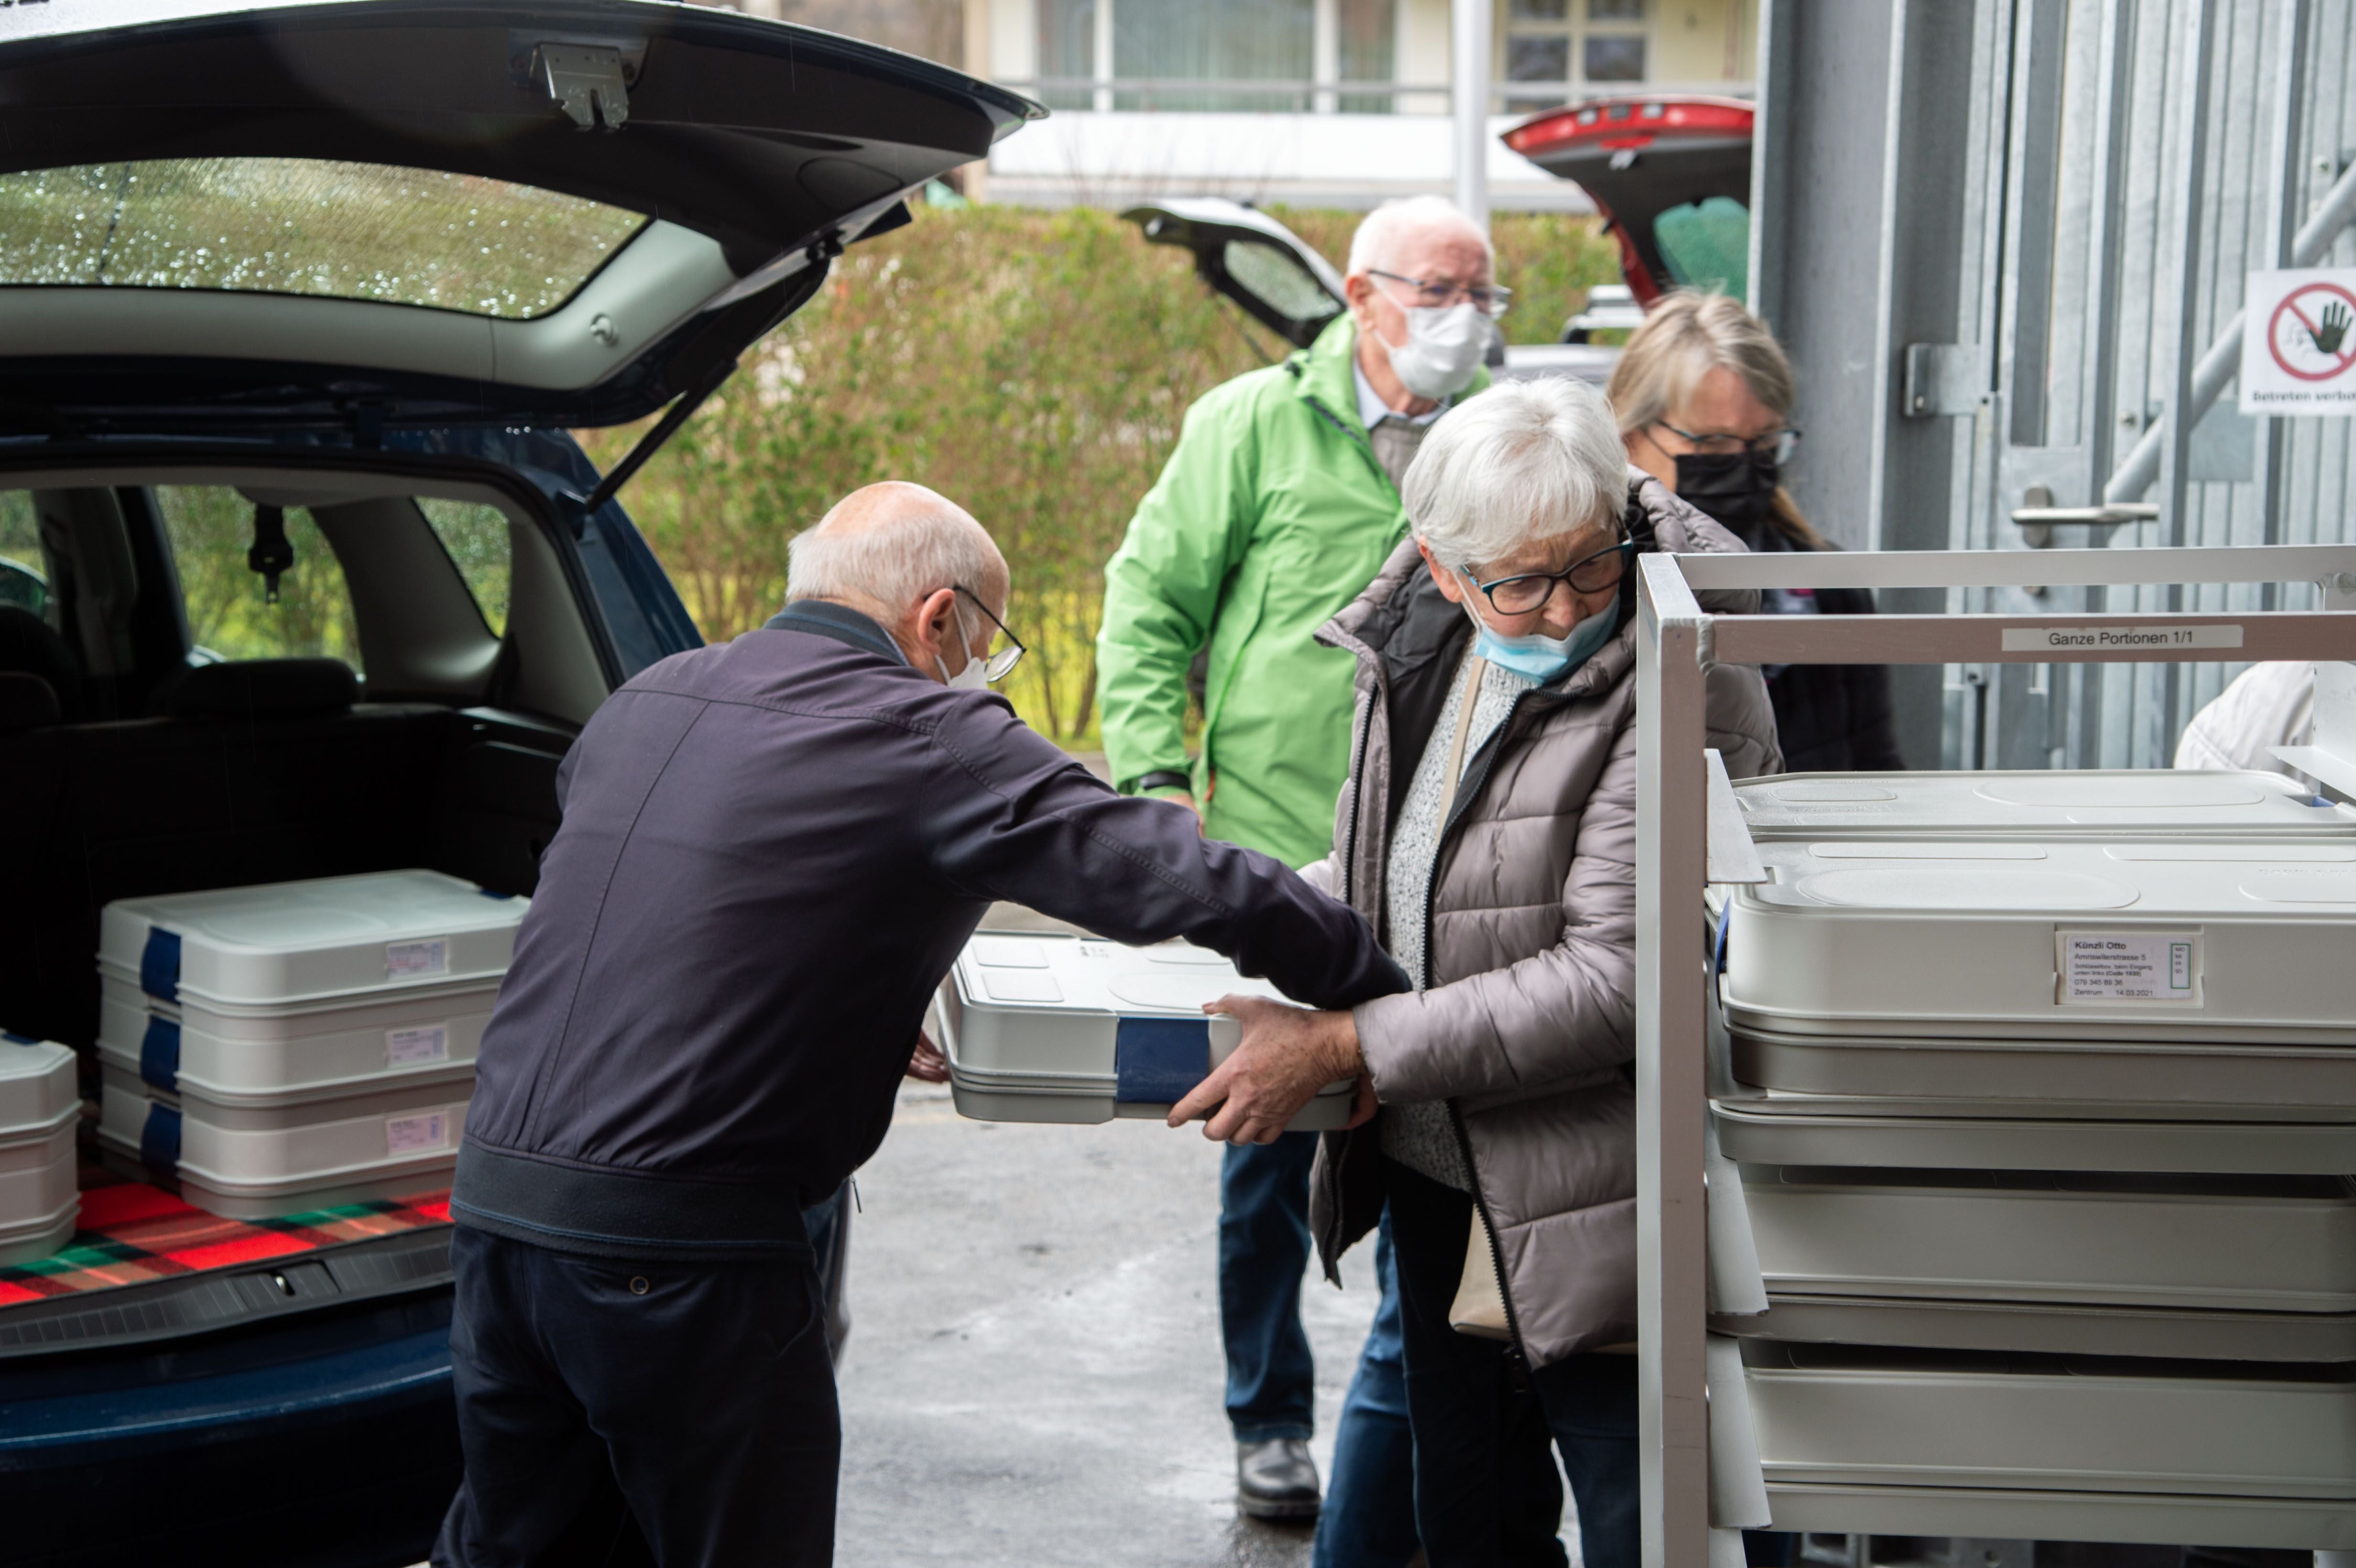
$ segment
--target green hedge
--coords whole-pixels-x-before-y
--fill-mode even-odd
[[[708,639],[729,639],[774,614],[784,592],[787,541],[851,488],[888,476],[924,482],[967,507],[994,534],[1014,572],[1011,623],[1032,648],[1008,693],[1031,723],[1066,744],[1093,743],[1094,650],[1103,566],[1168,454],[1187,406],[1206,389],[1275,357],[1283,347],[1197,283],[1183,251],[1145,244],[1135,228],[1101,210],[983,207],[919,210],[914,223],[841,257],[819,298],[748,355],[739,371],[622,495]],[[1502,279],[1518,292],[1507,335],[1517,341],[1550,341],[1591,283],[1617,279],[1616,250],[1590,219],[1505,214],[1494,224]],[[1358,215],[1335,210],[1277,211],[1279,217],[1338,261]],[[600,465],[616,461],[643,427],[583,434]]]

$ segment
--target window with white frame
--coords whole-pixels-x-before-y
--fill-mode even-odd
[[[1596,89],[1614,90],[1643,82],[1647,77],[1647,0],[1503,0],[1499,73],[1508,112],[1528,111],[1569,101]]]
[[[1335,91],[1336,87],[1387,85],[1394,75],[1399,0],[1035,0],[1039,96],[1050,108],[1301,112],[1315,108],[1351,112],[1390,112],[1389,92]]]

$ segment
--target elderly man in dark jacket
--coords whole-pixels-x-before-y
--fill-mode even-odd
[[[1006,563],[974,519],[930,491],[898,484],[858,492],[794,545],[787,609],[763,630],[658,663],[615,693],[584,730],[559,775],[565,812],[485,1041],[452,1205],[457,1303],[451,1340],[466,1473],[435,1554],[445,1564],[598,1562],[633,1524],[664,1565],[830,1562],[840,1430],[809,1244],[798,1216],[873,1153],[884,1137],[929,996],[993,899],[1015,900],[1123,942],[1191,938],[1317,1007],[1345,1007],[1406,986],[1360,917],[1264,855],[1203,837],[1184,806],[1119,795],[1025,726],[986,683],[1011,667],[1014,647],[991,655],[1009,592]]]

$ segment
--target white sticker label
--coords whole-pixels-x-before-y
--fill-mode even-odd
[[[2061,1000],[2063,1004],[2126,1001],[2194,1003],[2199,999],[2200,948],[2198,934],[2182,933],[2064,931],[2057,933],[2061,953]]]
[[[388,1152],[391,1155],[441,1148],[447,1147],[448,1122],[447,1112],[438,1111],[389,1118],[386,1124]]]
[[[447,943],[444,938],[389,944],[386,949],[388,977],[398,978],[443,975],[448,972]]]
[[[2173,649],[2240,649],[2244,645],[2244,627],[2239,624],[2209,624],[2188,626],[2059,626],[2003,629],[2000,645],[2003,652],[2063,652],[2075,650]]]
[[[437,1024],[387,1030],[386,1035],[388,1066],[397,1066],[447,1060],[447,1024]]]

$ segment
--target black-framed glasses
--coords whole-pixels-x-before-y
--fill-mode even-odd
[[[1415,304],[1423,308],[1446,308],[1461,298],[1468,301],[1490,318],[1501,317],[1510,307],[1513,293],[1510,288],[1494,285],[1463,285],[1441,280],[1422,280],[1369,267],[1368,275],[1407,284],[1415,291]]]
[[[1735,455],[1745,452],[1768,456],[1779,466],[1788,464],[1804,432],[1791,429],[1781,429],[1755,438],[1747,439],[1729,433],[1698,434],[1682,430],[1664,421],[1657,420],[1652,422],[1689,443],[1698,453],[1706,455]]]
[[[1573,563],[1561,571],[1521,573],[1484,582],[1474,580],[1473,583],[1488,599],[1494,609],[1504,614],[1525,614],[1540,609],[1551,599],[1556,582],[1568,582],[1575,592],[1589,594],[1618,586],[1636,549],[1633,539],[1625,539]]]
[[[985,679],[993,684],[1001,680],[1014,669],[1027,652],[1026,648],[997,615],[991,612],[980,596],[961,584],[951,584],[954,591],[969,599],[1006,639],[1009,645],[987,656],[982,666]]]

